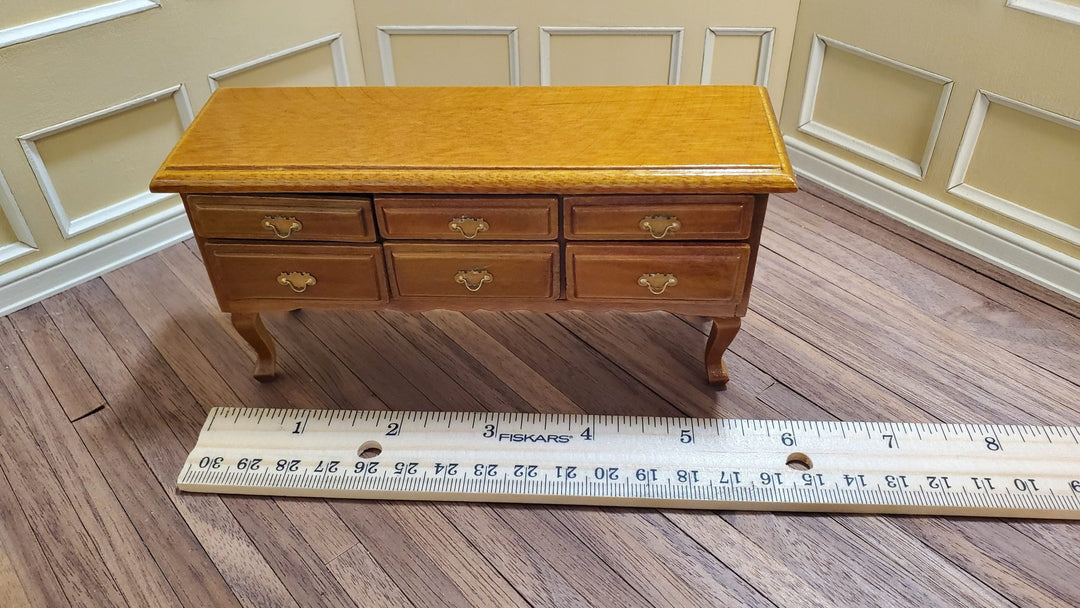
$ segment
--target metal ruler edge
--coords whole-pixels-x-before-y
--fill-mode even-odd
[[[215,408],[209,414],[195,446],[180,471],[178,489],[193,492],[366,499],[496,502],[738,510],[955,515],[963,516],[1080,519],[1080,426],[1053,426],[721,419],[572,414]]]

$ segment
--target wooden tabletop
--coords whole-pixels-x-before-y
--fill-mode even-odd
[[[153,178],[152,192],[416,192],[565,193],[626,192],[791,192],[797,187],[765,88],[753,86],[656,86],[648,87],[363,87],[218,89]]]

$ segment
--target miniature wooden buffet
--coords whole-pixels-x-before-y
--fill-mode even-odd
[[[769,192],[793,192],[797,187],[765,89],[753,86],[661,86],[653,87],[375,87],[218,89],[152,179],[151,191],[181,193],[221,309],[257,354],[256,379],[269,380],[275,373],[273,341],[258,316],[265,311],[323,307],[417,311],[429,309],[668,311],[714,319],[704,356],[709,382],[724,383],[730,378],[722,358],[746,312]]]

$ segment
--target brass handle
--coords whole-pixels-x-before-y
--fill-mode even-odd
[[[681,228],[681,223],[677,217],[665,215],[645,216],[639,223],[639,228],[650,233],[653,238],[660,239],[666,237],[669,233],[673,233],[677,231]]]
[[[301,231],[303,226],[299,220],[294,217],[274,215],[275,216],[265,216],[262,221],[262,226],[267,229],[273,231],[278,238],[288,238],[292,233]]]
[[[483,284],[493,281],[493,275],[487,271],[482,269],[470,269],[468,270],[461,270],[456,273],[454,278],[457,283],[464,284],[467,289],[471,292],[475,292],[479,291]]]
[[[482,218],[474,218],[466,216],[462,216],[453,219],[448,225],[449,229],[458,231],[467,239],[473,239],[477,237],[479,233],[489,229],[489,224]]]
[[[651,294],[658,295],[663,294],[667,288],[679,284],[675,275],[663,273],[648,273],[641,275],[638,280],[638,284],[648,288]]]
[[[316,285],[317,281],[316,277],[306,272],[281,272],[277,278],[277,282],[283,286],[289,286],[294,292],[301,293],[305,291],[308,287]]]

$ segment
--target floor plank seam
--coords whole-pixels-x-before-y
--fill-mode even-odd
[[[847,251],[850,256],[859,258],[881,269],[882,274],[892,271],[890,267],[884,265],[878,260],[850,247],[850,240],[837,239],[814,228],[810,228],[813,234],[827,240],[833,245]],[[1011,305],[996,301],[984,294],[967,287],[951,278],[931,270],[928,270],[935,276],[949,282],[955,289],[967,292],[981,300],[1001,306],[1013,314],[1022,315],[1025,320],[1033,319],[1030,315]],[[1067,382],[1077,384],[1075,381],[1047,367],[1038,361],[1024,354],[1022,349],[1010,349],[1008,344],[991,343],[1008,352],[1031,365],[1040,369],[1047,373]],[[881,283],[860,272],[855,273],[893,297],[906,302],[915,307],[920,307],[918,302],[905,297],[905,293],[900,293],[887,282]],[[796,246],[806,246],[792,236],[782,231],[777,230],[775,226],[765,228]],[[974,315],[979,315],[977,311],[971,309],[970,305],[964,304],[961,308]],[[788,203],[806,213],[813,215],[813,211]],[[849,235],[862,239],[866,238],[848,231],[844,231]],[[1024,297],[1028,297],[1015,289],[1007,288],[1013,292]],[[935,313],[935,317],[947,322],[947,318]],[[1046,324],[1045,329],[1051,331],[1054,327]],[[911,261],[911,259],[895,254],[904,260]],[[812,268],[800,265],[812,273]],[[826,217],[816,216],[824,221],[828,221]],[[841,284],[831,281],[835,285],[844,288]],[[879,245],[883,251],[891,251],[883,247]],[[827,276],[819,275],[827,280]],[[798,220],[791,219],[796,222],[798,227]],[[855,294],[849,290],[845,289],[849,293]],[[773,253],[778,252],[770,248]]]
[[[1022,608],[1018,604],[1000,592],[1000,590],[989,584],[975,573],[971,571],[945,554],[938,551],[926,542],[922,536],[910,532],[897,525],[891,520],[883,517],[884,524],[894,528],[898,534],[902,534],[927,549],[927,552],[938,557],[952,565],[956,570],[965,574],[972,580],[977,582],[980,586],[1017,608]],[[860,531],[852,527],[848,517],[834,516],[833,518],[842,527],[857,537],[866,541],[870,548],[887,558],[893,557],[882,548],[866,539]]]
[[[153,562],[158,571],[162,573],[162,577],[169,585],[170,589],[175,597],[177,598],[178,603],[182,604],[180,598],[182,593],[174,587],[173,588],[172,582],[167,575],[164,568],[162,567],[153,551],[150,550],[150,546],[147,544],[142,531],[139,526],[137,526],[120,501],[118,497],[116,501],[127,517],[135,533],[146,549],[148,555]],[[87,445],[87,452],[95,462],[95,466],[98,466],[98,470],[102,473],[103,480],[112,492],[114,497],[120,496],[115,490],[112,482],[109,476],[105,475],[98,464],[93,452],[92,453]],[[137,449],[136,452],[138,453],[142,463],[146,468],[152,472],[153,470],[149,462],[145,458],[141,451]],[[126,436],[128,440],[134,442],[127,433],[125,428],[117,429]],[[161,490],[167,493],[171,490],[171,488],[158,484]],[[75,429],[81,440],[85,441],[82,437],[82,433],[78,431],[77,426]],[[177,511],[183,521],[188,525],[186,519]],[[188,527],[194,537],[198,538],[193,530],[192,530]],[[84,415],[80,420],[87,417]],[[121,588],[121,592],[123,595],[123,591]]]
[[[155,290],[149,290],[151,294],[168,316],[168,318],[173,326],[202,354],[194,338],[166,304]],[[163,352],[158,348],[153,339],[153,337],[147,334],[144,329],[143,333],[154,347],[158,354],[173,373],[186,386],[174,367],[168,360]],[[235,390],[221,375],[211,363],[211,365],[221,382],[221,383],[228,387],[232,393],[233,397],[237,402],[241,401]],[[199,401],[195,395],[191,394],[192,399],[201,405],[203,410],[208,414],[210,409],[219,404],[206,404]],[[123,302],[112,285],[105,281],[105,284],[125,309]],[[180,280],[173,271],[172,277],[179,281]],[[172,272],[171,267],[168,271]]]
[[[91,410],[86,412],[79,416],[69,421],[74,424],[86,418],[103,411],[106,407],[105,403]]]
[[[1047,308],[1041,301],[1014,287],[995,283],[996,289],[962,280],[964,275],[971,276],[971,271],[940,255],[932,256],[952,268],[963,268],[963,272],[935,269],[911,257],[910,253],[898,249],[895,244],[857,230],[851,226],[841,226],[827,213],[823,213],[806,202],[807,197],[820,203],[820,207],[829,208],[849,216],[854,215],[811,194],[806,194],[790,200],[784,199],[784,205],[817,219],[817,225],[806,227],[809,232],[850,253],[852,257],[881,267],[883,273],[887,275],[897,271],[862,248],[869,247],[884,255],[892,256],[898,264],[914,266],[924,273],[944,282],[960,295],[969,295],[976,300],[976,307],[965,304],[959,308],[981,318],[984,323],[997,323],[1001,321],[985,317],[982,308],[996,308],[1017,316],[1025,323],[1032,323],[1034,329],[1057,333],[1062,331],[1063,320],[1080,334],[1080,318],[1064,311],[1050,308],[1058,319],[1049,320],[1045,312]],[[889,281],[880,282],[866,273],[855,272],[885,291],[915,306],[920,305],[908,297]],[[778,218],[787,217],[787,222],[794,222],[793,231],[803,227],[802,220],[788,216],[790,212],[781,207]],[[796,244],[802,244],[798,237],[784,232],[782,220],[779,227],[775,221],[769,230],[781,233]],[[907,237],[882,230],[894,239],[910,246],[920,246]],[[933,315],[946,322],[950,317],[945,312]],[[838,238],[828,231],[829,226],[841,233]],[[858,250],[853,247],[854,243],[864,243]],[[1007,343],[1001,347],[1008,349]]]
[[[689,533],[671,518],[667,510],[657,510],[658,514],[670,523],[687,537],[693,543],[700,549],[707,554],[713,557],[716,561],[758,594],[762,599],[770,604],[775,608],[782,608],[782,606],[771,599],[769,595],[756,585],[749,579],[730,566],[727,562],[717,555],[704,544],[694,535]],[[734,532],[741,535],[753,544],[758,545],[755,542],[740,531],[735,528]],[[709,511],[712,513],[723,520],[718,511]],[[725,519],[725,524],[730,525]]]
[[[924,243],[914,239],[904,233],[902,229],[918,230],[853,201],[848,201],[843,205],[834,200],[827,200],[813,192],[814,188],[804,190],[854,217],[872,224],[910,242],[920,248],[925,256],[933,256],[946,258],[954,263],[999,285],[1076,318],[1080,318],[1080,313],[1050,298],[1044,298],[1032,293],[1047,289],[1014,274],[1014,279],[1026,283],[1023,287],[1008,283],[975,266],[974,261],[986,262],[973,255],[940,241],[933,241],[934,245],[948,252],[939,251]],[[779,194],[774,195],[801,207],[790,195]],[[824,191],[824,187],[803,176],[799,176],[800,180],[807,180]],[[918,259],[908,258],[931,271]],[[1049,292],[1062,298],[1066,298],[1054,292]],[[926,239],[933,239],[928,235],[924,235]],[[989,294],[983,294],[993,299]],[[1001,268],[1002,272],[1009,272]],[[851,208],[859,210],[854,212]]]
[[[86,315],[94,325],[96,330],[115,351],[115,346],[102,329],[94,315],[86,308],[83,295],[77,294],[77,299],[79,303],[84,309]],[[151,338],[130,314],[119,299],[116,300],[118,304],[130,318],[134,326],[139,330],[149,343],[153,346]],[[135,382],[138,386],[138,370],[132,370],[124,359],[118,355],[117,358],[127,373]],[[175,377],[175,371],[169,363],[155,346],[154,353]],[[186,444],[181,436],[177,434],[170,424],[170,430],[174,438],[181,445]],[[94,281],[100,281],[105,288],[109,290],[110,294],[116,299],[116,295],[105,281],[99,277]],[[195,446],[185,446],[188,450]],[[194,401],[194,396],[187,393]],[[142,390],[141,384],[139,385],[140,392]]]
[[[358,547],[362,548],[371,559],[371,563],[383,573],[387,580],[391,581],[398,590],[402,598],[406,601],[414,608],[424,608],[417,606],[415,602],[404,593],[384,566],[375,559],[359,539],[356,543],[330,560],[325,562],[324,566],[332,572],[332,564],[347,553]],[[362,605],[357,601],[356,605],[358,608]]]
[[[868,307],[878,310],[885,314],[890,312],[878,306],[864,294],[859,293],[843,283],[834,280],[822,273],[815,272],[814,269],[785,254],[779,250],[764,244],[763,248],[767,249],[774,255],[829,283],[839,290],[857,299]],[[968,338],[974,342],[980,343],[989,349],[999,350],[1033,365],[1052,375],[1070,383],[1074,383],[1073,381],[1033,363],[1021,355],[993,342],[987,340],[977,335],[969,335]],[[784,236],[777,233],[779,237],[789,241],[797,246],[801,246]],[[896,295],[886,288],[882,290],[896,298]],[[926,318],[937,319],[936,315],[925,314]],[[941,323],[946,327],[952,328],[948,323]]]
[[[556,323],[595,353],[598,356],[607,360],[627,376],[632,378],[662,401],[667,403],[684,417],[693,417],[692,413],[687,411],[682,408],[671,398],[666,396],[661,393],[649,383],[639,377],[623,363],[608,356],[590,344],[582,337],[576,333],[555,315],[549,315]],[[717,389],[717,392],[722,392],[722,389]]]
[[[867,306],[876,310],[885,315],[890,315],[889,311],[875,305],[858,294],[851,291],[843,286],[828,279],[828,278],[815,275],[832,285],[841,291],[860,301]],[[998,349],[1002,352],[1014,357],[1016,357],[1016,355],[978,337],[968,335],[969,339],[987,349]],[[906,349],[910,357],[915,357],[931,366],[938,366],[935,361],[927,357],[924,353],[917,349]],[[775,255],[788,262],[809,272],[811,271],[795,261],[777,251],[762,245],[762,248],[767,248]],[[1045,419],[1019,405],[1014,403],[1013,406],[1019,410],[1029,415],[1034,419],[1046,423]],[[1076,410],[1067,403],[1063,402],[1059,405],[1080,414],[1080,410]],[[782,327],[786,326],[778,319],[769,318],[774,323]],[[979,390],[984,390],[980,387],[972,382],[965,381],[972,385],[972,387]],[[1051,395],[1043,395],[1051,400],[1056,398]],[[770,293],[768,289],[762,286],[761,290]],[[760,311],[756,311],[764,317],[770,318]],[[891,392],[896,393],[891,389],[885,388]],[[805,338],[801,338],[805,341],[809,343]],[[779,297],[774,294],[773,297]]]
[[[175,377],[175,371],[153,343],[149,335],[145,334],[145,329],[135,320],[107,283],[103,279],[99,278],[94,281],[101,281],[102,286],[107,289],[117,304],[128,316],[132,324],[153,347],[154,355],[160,359],[163,366]],[[178,502],[182,501],[183,497],[176,494],[172,488],[167,487],[159,480],[166,494],[173,496],[171,501],[180,513],[181,519],[187,524],[194,538],[205,547],[204,540],[191,525],[184,513],[178,507]],[[206,500],[218,500],[228,512],[236,526],[242,530],[248,543],[252,546],[256,546],[247,531],[239,523],[220,497],[205,497]],[[115,346],[109,338],[107,333],[103,331],[94,315],[90,310],[86,310],[87,316],[105,340],[115,351]],[[231,579],[231,577],[225,576],[219,570],[223,581],[230,591],[238,600],[244,596]],[[118,356],[118,360],[129,376],[138,383],[138,377],[137,370],[132,370],[124,358]],[[185,441],[177,432],[173,425],[167,425],[175,441],[181,446],[185,446]],[[86,309],[85,294],[77,294],[77,298],[81,305]],[[186,393],[193,403],[199,402],[188,392]],[[137,446],[140,455],[145,461],[145,457],[140,446]],[[211,556],[211,560],[217,569],[217,564]],[[177,378],[178,384],[184,384]],[[194,446],[186,446],[185,449],[189,449]],[[140,391],[143,390],[140,384]]]
[[[333,348],[326,344],[314,329],[305,320],[308,311],[302,309],[295,311],[295,318],[299,319],[305,326],[310,333],[318,338],[320,342],[327,351],[334,354],[335,358],[338,358],[344,368],[349,370],[357,379],[362,385],[367,386],[360,377],[353,373],[351,368],[348,362],[340,358]],[[377,352],[378,348],[369,341],[359,332],[357,332],[346,322],[347,329],[353,330],[353,335],[355,338],[363,341],[371,348]],[[403,375],[403,379],[419,393],[427,397],[423,390],[414,383],[408,377]],[[316,311],[317,314],[324,314],[347,315],[354,311]],[[379,396],[377,392],[368,387],[374,395]],[[389,404],[386,404],[388,409],[394,410]],[[328,396],[329,401],[336,401]],[[284,352],[290,352],[289,351],[283,347]],[[393,328],[396,333],[396,328]],[[427,400],[430,404],[430,399]]]
[[[101,562],[103,567],[109,576],[109,581],[124,602],[130,606],[130,601],[127,597],[124,590],[117,581],[114,573],[107,568],[99,541],[87,526],[83,518],[91,515],[82,513],[77,507],[71,496],[72,489],[66,486],[61,479],[53,474],[67,504],[71,507],[82,530],[94,553]],[[41,383],[48,389],[65,420],[67,416],[60,404],[53,389],[47,382],[38,362],[33,359],[21,333],[10,319],[2,318],[0,321],[9,324],[12,335],[19,337],[18,345],[26,354],[26,358],[34,363],[34,368],[41,379]],[[25,415],[18,411],[20,402],[10,391],[10,387],[7,388],[9,395],[16,406],[16,414],[27,427],[27,431],[31,436],[43,458],[47,458],[50,451],[31,429]],[[94,469],[111,491],[112,487],[107,477],[96,460],[83,438],[72,425],[72,430],[78,439],[78,443],[89,456]],[[126,511],[120,506],[121,510],[134,530],[134,525]],[[155,561],[155,565],[160,573],[160,568]]]
[[[71,599],[63,582],[65,581],[61,572],[57,572],[55,563],[50,559],[50,555],[42,541],[42,537],[32,524],[31,519],[27,517],[25,505],[18,501],[16,505],[27,527],[33,535],[38,547],[54,578],[60,591],[68,602],[69,605],[72,605]],[[3,482],[14,492],[14,488],[11,484],[4,467],[0,467],[0,476],[3,476]],[[20,578],[20,584],[34,581],[24,581]],[[8,390],[0,384],[0,390]]]
[[[12,334],[18,337],[20,346],[27,354],[27,358],[34,363],[34,368],[41,377],[44,384],[49,390],[49,392],[58,405],[61,403],[60,397],[50,383],[49,384],[39,362],[30,353],[32,352],[22,333],[14,321],[7,317],[0,317],[0,322],[9,324]],[[67,415],[65,411],[63,416],[73,422]]]
[[[815,344],[807,341],[790,330],[781,323],[782,320],[774,319],[751,306],[750,309],[756,314],[767,320],[793,339],[801,341],[816,352],[821,358],[827,358],[861,376],[885,392],[893,394],[913,409],[926,413],[931,419],[941,422],[939,418],[930,412],[920,407],[903,396],[898,394],[872,377],[867,376],[861,371],[843,360],[832,356]],[[827,405],[817,404],[823,411],[835,418],[841,419],[828,409]],[[787,385],[780,380],[781,384]]]
[[[567,535],[575,539],[587,548],[597,559],[597,563],[603,566],[613,575],[617,577],[625,583],[627,587],[637,593],[642,602],[651,604],[646,596],[630,583],[618,570],[614,568],[601,557],[590,544],[584,541],[581,537],[568,527],[551,507],[547,505],[534,505],[545,512],[552,522],[561,527]],[[512,522],[506,519],[502,511],[498,509],[494,509],[496,517],[512,530],[514,529]],[[550,560],[543,558],[538,550],[534,548],[538,557],[550,565]],[[533,548],[532,544],[525,540],[526,544]]]
[[[562,514],[570,507],[564,506],[555,506],[539,505],[548,512],[554,521],[565,530],[568,535],[576,539],[596,557],[597,562],[604,565],[624,582],[629,588],[642,597],[644,602],[655,607],[655,603],[651,602],[647,594],[642,591],[634,581],[627,577],[624,573],[607,562],[592,543],[587,542],[568,525],[563,520]],[[637,509],[638,512],[646,511],[655,512],[660,512],[654,509]],[[582,507],[588,509],[594,507]]]
[[[466,534],[461,529],[451,518],[445,515],[442,511],[437,509],[437,511],[455,532],[457,532],[472,549],[476,554],[480,556],[493,572],[497,573],[518,596],[523,602],[532,608],[534,605],[523,591],[493,563],[486,553]],[[537,552],[535,557],[546,562]],[[507,526],[512,531],[513,527]],[[514,534],[521,538],[515,531]]]

